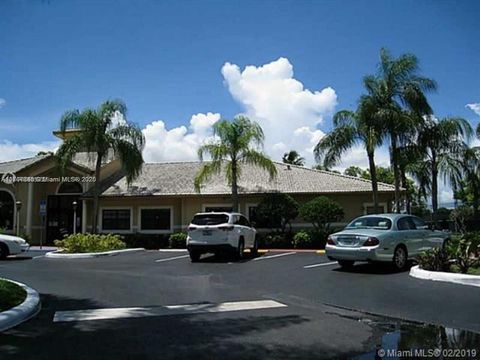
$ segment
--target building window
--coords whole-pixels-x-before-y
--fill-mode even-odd
[[[60,185],[57,192],[59,194],[72,194],[83,193],[82,185],[80,183],[76,182],[64,182],[60,184]]]
[[[130,230],[131,226],[131,213],[130,209],[104,209],[102,212],[102,230]]]
[[[378,207],[378,211],[375,211],[375,208],[373,204],[371,203],[367,203],[369,204],[364,204],[364,214],[367,215],[374,214],[379,213],[377,214],[385,213],[386,211],[386,204],[384,203],[379,203]]]
[[[141,230],[150,230],[171,231],[172,212],[170,208],[154,208],[150,209],[141,209],[140,222]]]
[[[0,228],[8,230],[13,230],[15,202],[12,196],[9,192],[0,190]]]

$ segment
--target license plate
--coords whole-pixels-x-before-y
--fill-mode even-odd
[[[210,230],[203,230],[203,232],[202,232],[204,236],[210,236],[212,235],[212,231]]]

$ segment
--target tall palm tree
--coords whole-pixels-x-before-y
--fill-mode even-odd
[[[302,157],[300,155],[297,151],[293,150],[292,150],[287,153],[284,154],[282,159],[283,163],[295,165],[300,166],[304,166],[305,162],[305,159]]]
[[[93,207],[92,220],[93,232],[97,232],[97,225],[102,161],[108,156],[109,151],[113,150],[115,156],[119,158],[126,175],[127,184],[131,182],[140,174],[143,163],[142,152],[145,140],[141,130],[135,125],[126,121],[115,124],[115,119],[121,118],[125,119],[127,109],[125,104],[119,100],[113,100],[102,103],[97,109],[73,110],[65,112],[60,121],[60,131],[65,134],[68,129],[79,129],[74,135],[65,139],[56,154],[62,168],[66,168],[77,152],[88,152],[95,160],[95,175],[96,179],[93,189]]]
[[[345,110],[340,111],[335,114],[333,118],[333,122],[335,127],[331,132],[323,137],[315,147],[314,152],[316,158],[320,163],[323,159],[323,166],[327,168],[334,166],[340,161],[343,154],[354,145],[359,144],[363,145],[367,153],[369,164],[369,169],[372,185],[372,193],[375,212],[379,212],[378,199],[378,185],[375,162],[375,149],[382,144],[383,136],[383,124],[376,120],[372,115],[376,110],[374,104],[369,97],[362,97],[356,112]]]
[[[408,169],[417,180],[424,194],[430,193],[432,201],[433,219],[436,223],[438,204],[438,177],[443,176],[444,180],[448,181],[455,187],[458,182],[463,176],[465,172],[464,165],[466,158],[466,151],[468,147],[465,141],[469,140],[473,132],[471,126],[465,119],[459,118],[444,118],[438,121],[432,117],[427,117],[410,147],[412,153],[417,153],[418,159]]]
[[[404,54],[395,59],[387,50],[382,48],[380,54],[380,61],[377,75],[369,75],[364,78],[364,84],[369,96],[376,105],[377,111],[375,116],[385,124],[386,130],[385,135],[390,141],[390,151],[391,163],[395,178],[395,208],[399,213],[401,195],[400,191],[401,181],[398,154],[398,147],[407,142],[412,129],[419,125],[411,121],[419,118],[406,115],[406,110],[414,113],[420,116],[432,114],[432,110],[426,98],[425,93],[436,89],[436,83],[432,80],[418,75],[419,66],[417,57],[412,54]]]
[[[197,193],[201,191],[201,185],[208,181],[213,175],[221,173],[223,167],[225,170],[227,182],[231,186],[233,210],[238,212],[239,208],[238,181],[242,172],[242,164],[250,164],[264,169],[268,172],[271,179],[275,177],[277,172],[274,163],[257,148],[263,146],[264,136],[263,130],[258,123],[250,121],[246,116],[236,116],[233,121],[223,120],[216,122],[213,126],[214,135],[216,139],[200,147],[197,154],[202,162],[205,155],[211,156],[211,161],[203,165],[196,177],[194,182]]]

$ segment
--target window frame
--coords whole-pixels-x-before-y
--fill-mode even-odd
[[[169,234],[174,232],[174,211],[173,206],[160,206],[156,205],[158,206],[139,206],[138,209],[138,222],[137,220],[138,227],[138,231],[139,233],[150,234]],[[142,229],[142,210],[146,210],[144,209],[152,210],[159,209],[159,210],[163,209],[167,209],[170,210],[170,228],[169,230],[159,229]]]
[[[231,203],[203,203],[202,206],[202,212],[206,213],[211,211],[206,211],[207,207],[230,207],[232,210],[228,212],[233,212],[233,204]]]
[[[99,213],[98,226],[100,234],[101,233],[132,233],[133,231],[133,207],[131,206],[104,206],[99,208]],[[103,226],[103,211],[106,210],[128,210],[130,213],[130,227],[127,231],[127,229],[104,229]]]
[[[376,215],[374,214],[368,214],[367,209],[369,207],[373,207],[375,203],[371,202],[364,202],[363,205],[363,215]],[[378,205],[379,207],[383,207],[383,214],[384,214],[388,213],[387,204],[386,202],[379,202]]]

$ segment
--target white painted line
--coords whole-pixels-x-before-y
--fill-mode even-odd
[[[44,255],[39,255],[41,256],[36,256],[31,259],[36,259],[41,258],[46,256]]]
[[[188,250],[186,249],[160,249],[157,251],[162,252],[185,252]]]
[[[185,258],[189,257],[189,255],[181,255],[183,256],[170,257],[168,258],[155,260],[155,262],[162,262],[174,260]]]
[[[134,318],[160,316],[193,314],[206,313],[213,313],[274,308],[287,307],[287,305],[271,300],[261,300],[257,301],[226,302],[215,304],[210,303],[183,305],[175,305],[156,307],[141,307],[119,308],[90,309],[86,310],[64,311],[55,312],[53,322],[66,322],[79,321],[100,320],[126,318]]]
[[[253,261],[261,260],[264,260],[274,258],[290,255],[296,254],[296,252],[289,252],[287,253],[283,253],[274,255],[266,256],[255,258],[254,257]]]
[[[338,262],[334,261],[336,262],[331,262],[315,264],[304,266],[305,269],[314,268],[316,267],[327,266],[338,264]]]

